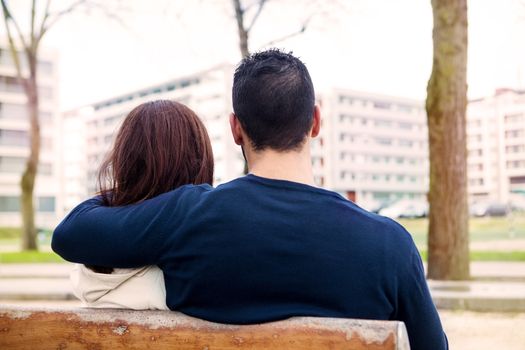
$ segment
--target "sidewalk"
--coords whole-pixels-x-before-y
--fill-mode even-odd
[[[481,311],[514,312],[525,312],[525,262],[472,262],[471,267],[472,281],[428,281],[432,296],[438,309]],[[69,281],[69,273],[73,264],[64,263],[62,264],[0,264],[0,303],[7,301],[50,300],[75,300]]]

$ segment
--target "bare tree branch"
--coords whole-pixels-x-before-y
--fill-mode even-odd
[[[55,13],[50,13],[48,16],[49,24],[43,27],[43,31],[41,33],[43,36],[43,33],[47,32],[49,28],[50,28],[63,16],[70,13],[76,9],[76,8],[85,3],[86,3],[86,0],[77,0],[68,7],[62,10]]]
[[[235,11],[236,19],[238,30],[239,42],[239,46],[241,53],[242,57],[246,57],[249,55],[248,40],[248,33],[244,25],[244,15],[245,13],[241,5],[240,0],[232,0]]]
[[[50,9],[51,0],[47,0],[47,1],[44,12],[43,18],[41,22],[40,28],[37,38],[38,36],[38,41],[40,41],[44,35],[46,31],[46,25],[50,15],[49,9]]]
[[[34,45],[35,31],[35,27],[36,7],[36,0],[32,0],[31,9],[31,14],[30,33],[30,43],[32,47],[32,49],[34,49]]]
[[[268,1],[266,0],[259,0],[259,5],[257,9],[257,11],[254,15],[250,24],[245,31],[249,33],[253,27],[261,13],[265,4]]]
[[[118,16],[113,12],[108,9],[107,4],[91,1],[87,1],[86,5],[92,8],[95,8],[100,11],[108,18],[116,22],[123,28],[131,32],[132,31],[130,27]]]
[[[304,33],[307,29],[311,19],[311,16],[306,19],[301,27],[298,31],[291,33],[277,39],[272,40],[263,45],[261,45],[261,49],[263,47],[272,46],[278,43],[286,40]]]
[[[18,79],[22,81],[22,70],[21,66],[20,57],[14,41],[10,26],[9,27],[9,22],[13,23],[14,27],[17,32],[23,48],[28,54],[28,47],[23,36],[19,27],[16,21],[11,14],[9,10],[5,0],[0,0],[3,12],[4,18],[4,22],[8,39],[10,51],[14,62],[17,73]]]

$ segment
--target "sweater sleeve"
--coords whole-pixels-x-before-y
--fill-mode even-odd
[[[448,349],[448,342],[442,327],[439,316],[432,300],[425,277],[423,265],[419,254],[412,240],[411,243],[411,251],[410,255],[406,257],[406,264],[403,264],[406,269],[399,272],[398,279],[398,289],[397,312],[394,318],[404,322],[406,326],[412,350],[420,350],[432,348],[438,350],[443,350]]]
[[[175,233],[179,223],[183,220],[188,207],[199,192],[199,186],[185,186],[178,189],[140,203],[121,207],[105,207],[99,198],[93,198],[78,205],[58,226],[54,231],[51,245],[53,250],[66,260],[82,264],[121,268],[130,268],[157,264],[162,251],[166,246],[168,239]]]

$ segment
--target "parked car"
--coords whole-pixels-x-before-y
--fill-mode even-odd
[[[417,218],[426,217],[428,214],[428,203],[425,201],[404,199],[406,200],[400,200],[387,207],[380,210],[379,213],[380,215],[385,216],[392,218]]]
[[[387,201],[376,201],[368,202],[362,206],[364,208],[369,211],[373,213],[378,213],[383,209],[391,205],[392,205],[393,201],[389,200],[385,200]]]
[[[505,216],[508,214],[509,208],[507,204],[495,202],[474,202],[470,207],[470,212],[471,216],[479,217],[492,216]]]

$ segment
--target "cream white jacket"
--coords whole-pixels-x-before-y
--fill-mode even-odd
[[[166,294],[163,273],[157,266],[150,266],[134,269],[114,269],[113,274],[104,274],[95,272],[80,264],[75,264],[70,276],[73,287],[73,292],[82,302],[84,306],[98,308],[122,308],[138,310],[152,309],[153,310],[168,310],[166,303]]]

